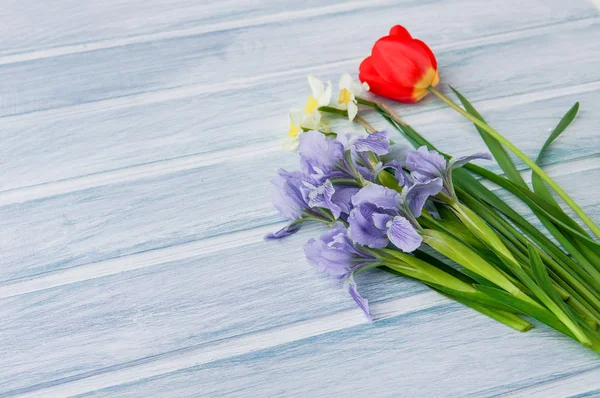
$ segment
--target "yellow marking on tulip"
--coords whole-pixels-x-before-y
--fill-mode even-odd
[[[420,100],[428,93],[427,89],[430,87],[433,87],[437,85],[439,81],[439,76],[438,71],[432,68],[429,68],[422,77],[415,83],[412,96],[415,102]]]
[[[314,112],[318,107],[318,100],[313,97],[314,96],[309,96],[307,100],[305,108],[305,112],[306,114],[310,114]]]
[[[344,88],[340,91],[340,95],[338,101],[338,103],[343,104],[348,104],[351,100],[351,96],[352,96],[351,92]]]
[[[299,132],[300,134],[300,130],[291,120],[290,123],[290,128],[288,132],[288,136],[292,136],[293,137],[298,136]]]

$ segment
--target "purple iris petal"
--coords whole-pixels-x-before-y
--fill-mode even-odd
[[[354,208],[351,212],[348,218],[349,227],[348,229],[349,235],[352,240],[360,245],[366,246],[372,248],[383,248],[387,246],[388,242],[385,229],[379,229],[374,223],[374,215],[376,215],[378,211],[384,211],[369,203],[362,203]]]
[[[421,216],[422,210],[428,197],[436,195],[443,189],[443,180],[440,178],[436,178],[425,182],[417,182],[410,186],[405,187],[402,193],[403,198],[411,213],[417,218]]]
[[[332,202],[336,204],[340,208],[342,213],[349,214],[352,208],[351,198],[361,189],[356,186],[338,185],[334,185],[335,191],[332,197]]]
[[[305,200],[310,208],[324,208],[330,210],[335,219],[340,218],[342,214],[348,215],[352,207],[351,202],[352,197],[360,188],[355,186],[339,185],[333,185],[330,180],[326,180],[319,185],[312,184],[312,183],[304,180],[300,189]]]
[[[328,209],[331,211],[335,219],[339,218],[342,210],[338,205],[334,203],[332,199],[335,189],[330,180],[325,180],[321,185],[317,186],[313,185],[306,181],[303,182],[303,187],[300,188],[303,194],[308,203],[309,207],[313,208],[318,207]]]
[[[349,238],[347,229],[343,224],[338,222],[329,230],[324,233],[317,239],[312,239],[308,241],[304,247],[305,254],[308,261],[321,271],[327,273],[331,276],[337,279],[346,279],[346,285],[350,294],[356,303],[366,315],[369,320],[373,320],[369,312],[368,302],[358,293],[356,284],[354,280],[354,273],[373,263],[375,258],[355,248],[352,242]]]
[[[488,153],[483,152],[479,152],[472,155],[456,158],[452,158],[449,163],[448,167],[451,169],[458,168],[463,166],[467,163],[473,160],[477,159],[492,160],[492,156]]]
[[[371,203],[383,209],[397,209],[401,201],[401,197],[399,193],[386,187],[376,184],[369,184],[361,189],[358,193],[356,193],[352,199],[352,204],[356,206],[364,202]]]
[[[391,222],[387,235],[390,241],[398,248],[407,253],[412,252],[420,246],[422,242],[422,238],[415,229],[409,220],[401,216],[395,216]]]
[[[321,240],[311,239],[305,244],[304,249],[305,255],[308,261],[316,267],[319,271],[328,273],[331,276],[338,279],[342,279],[348,276],[350,272],[349,264],[352,260],[352,254],[339,250],[333,249]]]
[[[348,286],[348,290],[350,294],[356,303],[363,312],[370,323],[374,320],[372,316],[369,309],[368,300],[362,297],[358,292],[356,284],[353,275],[350,275],[347,282]]]
[[[288,172],[282,169],[278,170],[279,175],[272,180],[273,187],[272,194],[272,200],[274,205],[283,217],[287,219],[294,220],[300,218],[302,211],[308,207],[300,190],[302,178],[302,173],[298,172]]]
[[[348,277],[355,268],[373,261],[372,257],[356,249],[349,238],[347,229],[343,224],[338,222],[329,230],[325,232],[317,239],[312,239],[307,242],[304,249],[307,260],[319,270],[327,273],[334,278],[341,279]]]
[[[394,215],[382,213],[376,213],[372,215],[372,217],[373,225],[378,229],[385,231],[389,228],[389,224],[388,224],[394,217]]]
[[[267,234],[264,238],[267,240],[272,239],[279,239],[293,234],[299,230],[300,228],[300,224],[297,224],[293,225],[287,225],[276,232]]]
[[[318,168],[325,172],[335,169],[337,164],[344,157],[344,147],[339,141],[327,138],[321,133],[317,131],[309,131],[299,135],[299,151],[304,172],[306,164],[314,168]]]
[[[387,154],[389,150],[390,144],[387,132],[383,131],[370,134],[365,138],[360,138],[355,140],[353,144],[353,148],[358,152],[367,152],[369,151],[381,156]]]
[[[438,177],[443,177],[447,166],[446,161],[443,156],[436,151],[428,151],[426,147],[422,146],[416,151],[412,151],[407,154],[406,163],[406,167],[412,174],[415,179],[419,181],[429,180]]]

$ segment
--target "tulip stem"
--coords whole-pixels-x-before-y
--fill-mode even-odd
[[[485,131],[492,137],[505,146],[519,157],[525,163],[564,200],[597,237],[600,237],[600,229],[560,186],[533,161],[524,153],[499,133],[486,123],[468,113],[459,106],[436,89],[431,86],[428,90],[449,106],[468,119],[477,126]]]

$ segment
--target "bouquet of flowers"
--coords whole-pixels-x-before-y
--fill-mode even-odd
[[[273,203],[282,216],[291,221],[284,228],[266,237],[270,239],[291,235],[307,222],[321,223],[329,227],[322,235],[307,242],[304,248],[308,261],[333,277],[344,281],[349,293],[368,319],[372,320],[367,300],[360,295],[354,278],[356,274],[379,266],[399,275],[418,280],[444,295],[519,331],[525,332],[533,326],[527,319],[532,317],[600,353],[600,230],[585,213],[539,166],[539,158],[533,161],[488,124],[465,97],[452,87],[462,107],[434,88],[439,82],[436,57],[426,44],[414,38],[402,26],[394,26],[389,34],[376,42],[370,55],[360,64],[359,83],[346,74],[340,78],[338,99],[332,102],[332,87],[309,75],[311,91],[305,109],[290,113],[290,130],[283,148],[299,151],[300,171],[280,170],[273,182]],[[391,107],[372,94],[403,102],[418,102],[430,92],[473,123],[490,151],[456,158],[439,151],[413,128],[403,121]],[[540,220],[547,231],[540,231],[482,184],[484,178],[505,189],[525,203]],[[377,131],[360,115],[369,110],[385,118],[415,149],[394,141],[386,131]],[[336,133],[325,123],[324,115],[348,119],[361,125],[363,131],[358,133]],[[579,107],[576,103],[560,121],[541,149],[540,156],[574,119]],[[507,150],[513,153],[533,170],[531,188],[523,179]],[[500,175],[471,163],[477,160],[496,160],[504,173]],[[552,190],[568,205],[583,224],[570,217],[553,196]]]

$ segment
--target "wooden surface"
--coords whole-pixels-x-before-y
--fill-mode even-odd
[[[600,16],[597,6],[586,0],[562,0],[300,1],[108,0],[104,2],[3,0],[0,11],[0,287],[0,396],[178,397],[197,396],[271,397],[344,396],[372,397],[423,396],[600,396],[600,357],[541,325],[527,334],[518,334],[417,284],[376,270],[359,276],[360,291],[371,301],[376,322],[368,325],[339,284],[314,271],[303,258],[302,244],[320,230],[311,226],[285,241],[263,242],[264,233],[278,229],[283,223],[270,202],[270,180],[278,167],[296,169],[297,158],[278,149],[287,129],[287,112],[305,101],[307,73],[335,81],[342,72],[354,73],[374,41],[396,23],[402,23],[437,52],[443,82],[455,85],[479,107],[489,122],[531,156],[535,156],[551,128],[577,99],[582,103],[579,118],[551,148],[544,165],[596,221],[600,223]],[[398,106],[397,110],[424,135],[446,151],[460,156],[484,148],[473,127],[429,97],[417,106]],[[525,208],[508,195],[502,195],[521,211]]]

